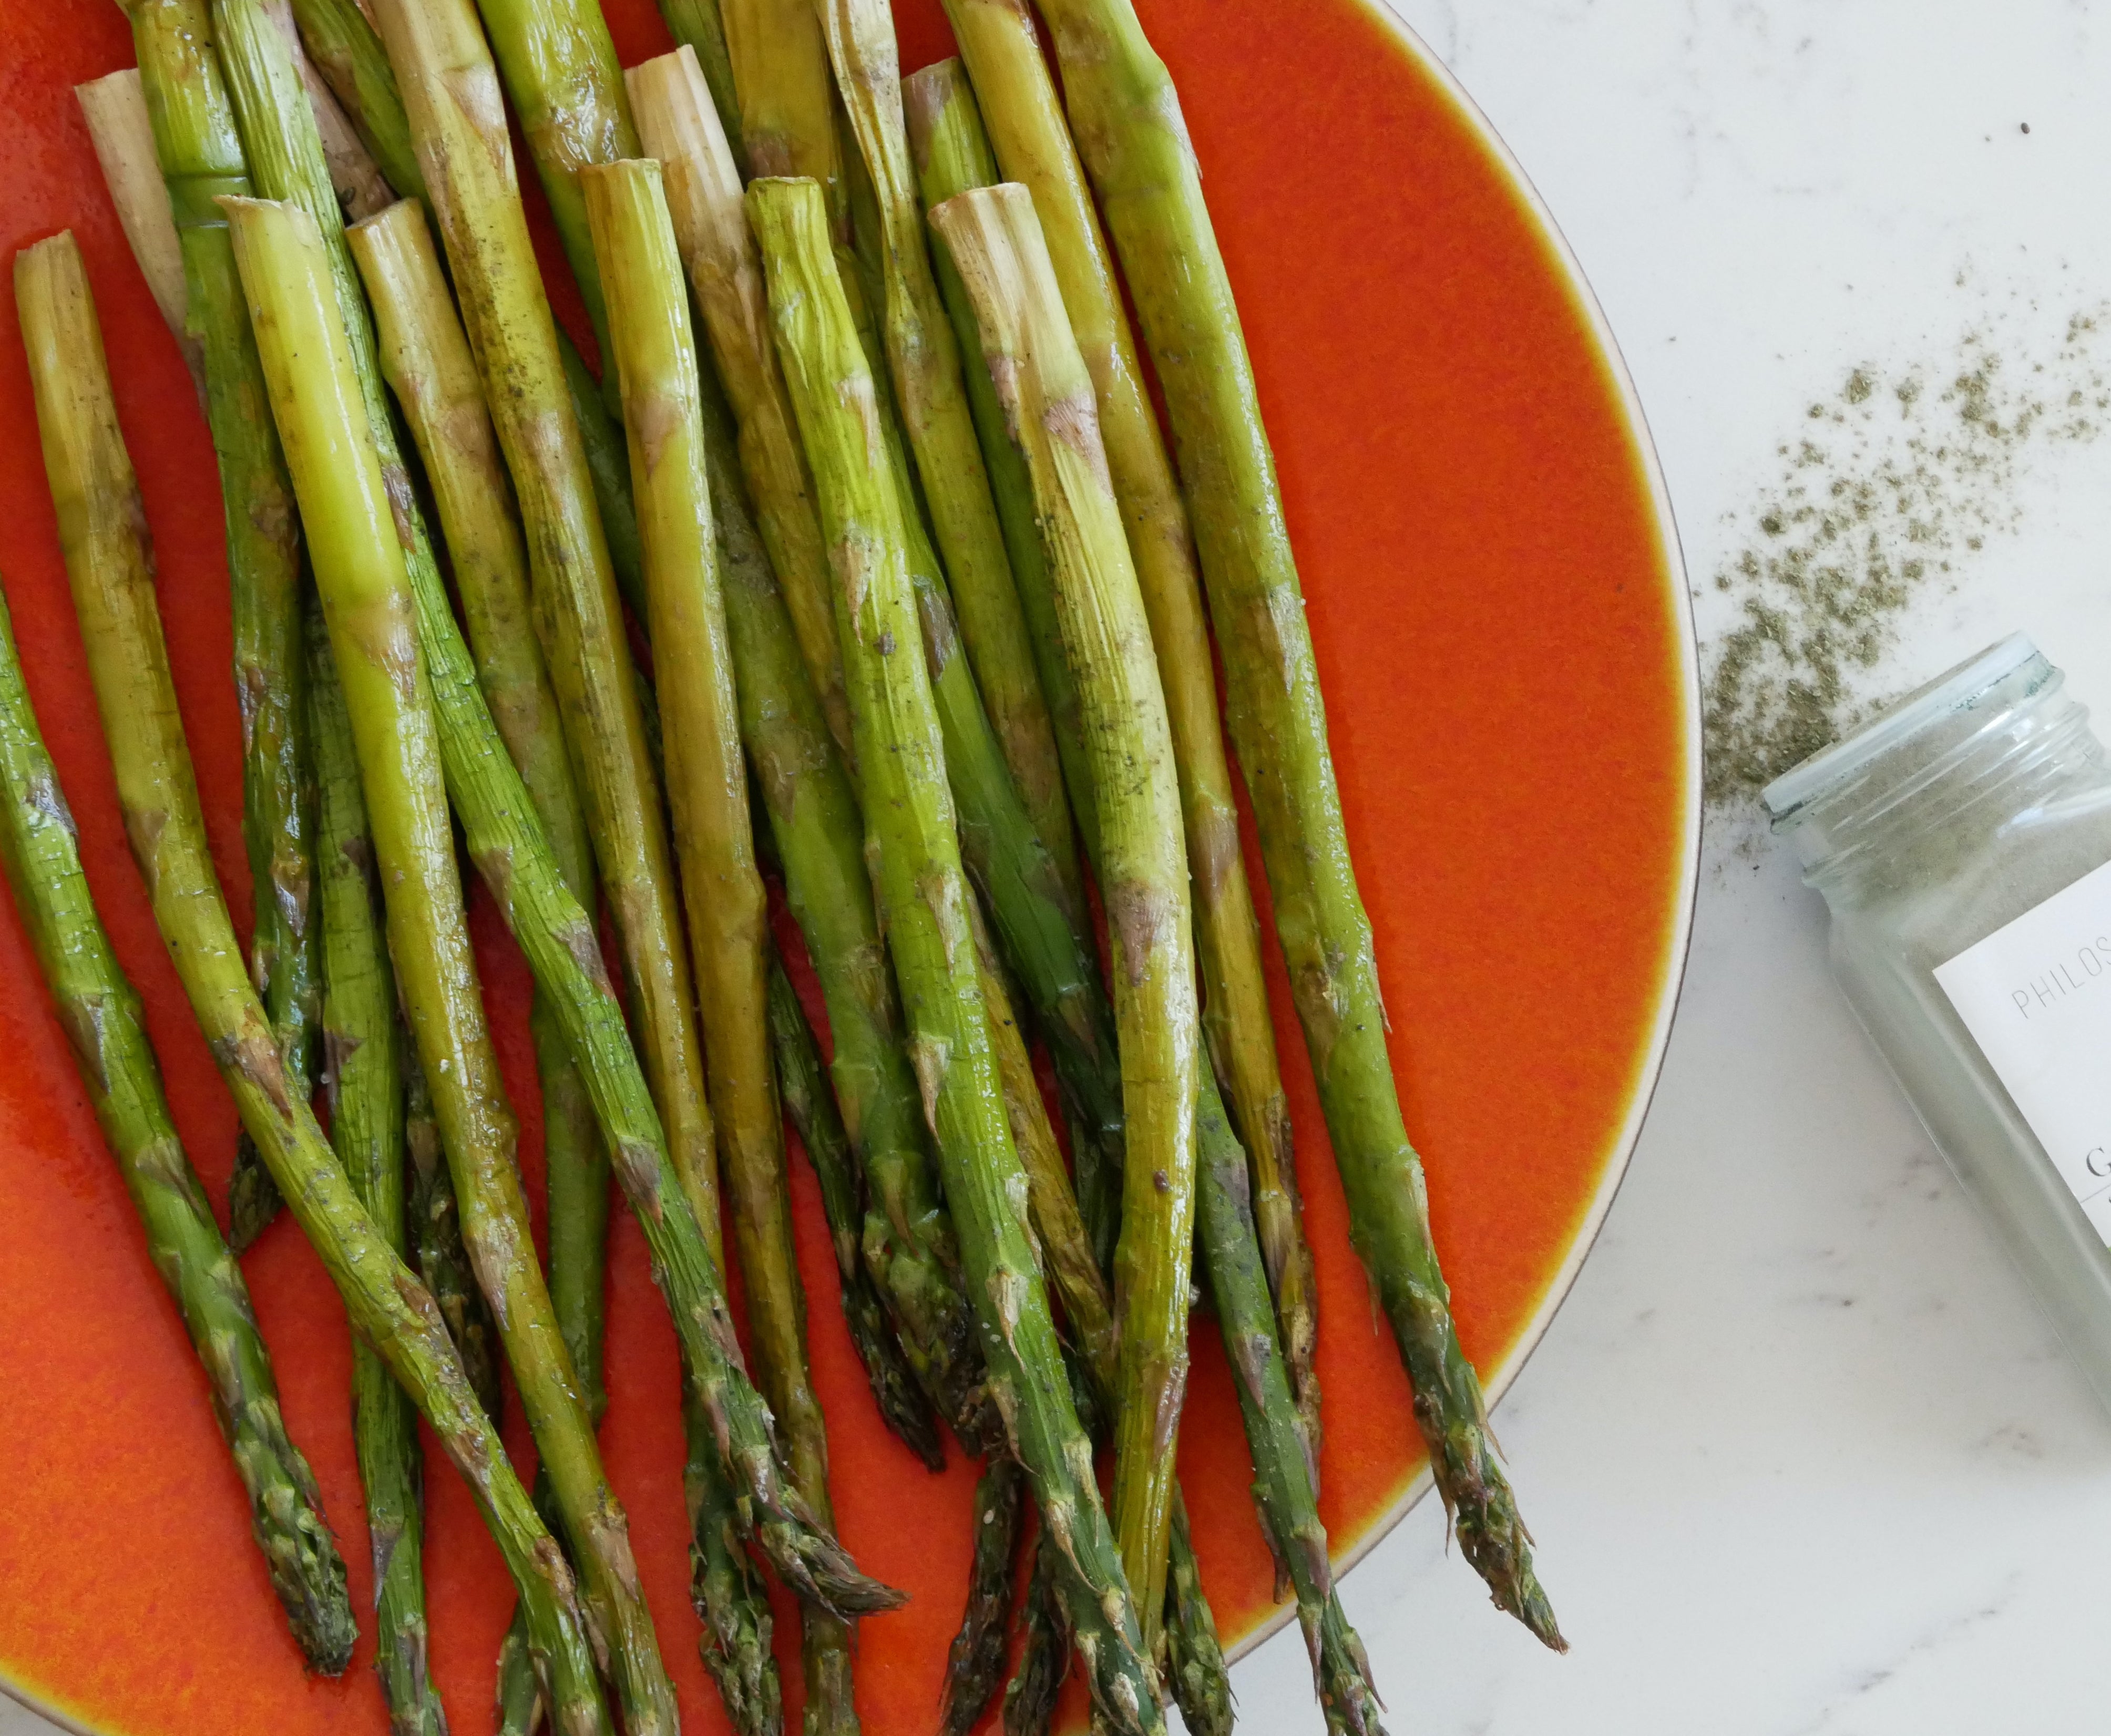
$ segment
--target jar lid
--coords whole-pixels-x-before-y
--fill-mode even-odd
[[[1966,706],[1994,685],[2039,655],[2029,636],[2018,632],[1978,653],[1905,696],[1853,736],[1812,756],[1772,782],[1761,791],[1761,801],[1777,821],[1864,768],[1874,759],[1935,721]]]

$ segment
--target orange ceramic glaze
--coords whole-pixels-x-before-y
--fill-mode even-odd
[[[1657,1058],[1684,933],[1695,817],[1690,664],[1674,553],[1627,390],[1558,245],[1478,121],[1391,25],[1352,0],[1138,0],[1180,86],[1268,414],[1328,700],[1337,773],[1377,938],[1407,1122],[1428,1163],[1432,1215],[1467,1348],[1496,1386],[1531,1346],[1603,1210]],[[0,1684],[80,1725],[134,1736],[311,1736],[385,1729],[368,1636],[342,1681],[307,1679],[270,1595],[200,1376],[90,1116],[11,909],[0,932]],[[163,614],[220,869],[246,929],[237,727],[215,469],[192,389],[112,217],[70,87],[132,61],[128,32],[108,0],[0,0],[11,171],[0,179],[0,251],[70,225],[82,240],[159,554]],[[216,1200],[225,1196],[235,1121],[153,927],[123,836],[58,553],[11,296],[0,292],[0,576],[104,918],[147,1004],[179,1127]],[[865,1567],[913,1593],[907,1610],[864,1625],[858,1704],[871,1736],[928,1731],[965,1584],[971,1467],[931,1478],[881,1429],[839,1319],[833,1267],[811,1174],[795,1160],[791,1176],[842,1532]],[[1338,1552],[1353,1551],[1397,1512],[1421,1467],[1405,1380],[1370,1307],[1280,968],[1274,997],[1320,1278],[1325,1516]],[[723,1729],[688,1607],[674,1345],[633,1225],[619,1212],[613,1235],[606,1452],[691,1731]],[[371,1589],[347,1422],[348,1345],[340,1306],[296,1229],[282,1222],[245,1262],[294,1435],[311,1454],[364,1612]],[[1213,1322],[1202,1320],[1181,1456],[1207,1585],[1228,1642],[1270,1618],[1269,1562],[1246,1493],[1251,1471]],[[436,1457],[428,1480],[434,1670],[460,1736],[489,1729],[493,1659],[511,1596],[462,1485]],[[524,969],[481,896],[474,922],[533,1184],[540,1165]],[[610,0],[611,24],[626,63],[668,46],[651,0]],[[937,0],[904,0],[905,68],[950,52]],[[779,1651],[797,1705],[796,1619],[779,1600]],[[1561,1539],[1545,1539],[1557,1606]],[[1514,1467],[1529,1516],[1535,1467]],[[515,1407],[506,1438],[528,1457]]]

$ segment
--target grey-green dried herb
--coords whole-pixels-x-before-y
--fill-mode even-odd
[[[1991,536],[2014,530],[2020,514],[2015,490],[2032,444],[2094,440],[2111,408],[2111,383],[2093,354],[2097,320],[2076,315],[2050,354],[2037,360],[2006,360],[1983,329],[1967,334],[1948,363],[1855,368],[1830,395],[1811,403],[1797,431],[1777,446],[1777,469],[1749,506],[1729,515],[1735,550],[1714,571],[1712,584],[1732,603],[1732,624],[1703,646],[1704,794],[1711,807],[1745,803],[1773,777],[1837,739],[1882,700],[1877,669],[1909,605],[1932,587],[1946,591]]]

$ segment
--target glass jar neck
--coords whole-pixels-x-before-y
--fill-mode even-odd
[[[1985,688],[1886,748],[1776,822],[1794,838],[1809,883],[1833,900],[1877,891],[1908,878],[1923,884],[1941,881],[1964,867],[2017,817],[2081,791],[2101,777],[2101,752],[2089,731],[2087,709],[2067,694],[2062,674],[2036,655]]]

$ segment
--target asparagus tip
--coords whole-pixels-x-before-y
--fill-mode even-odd
[[[239,1134],[229,1197],[229,1227],[228,1239],[230,1249],[238,1258],[245,1253],[275,1217],[281,1206],[281,1198],[246,1130]]]
[[[861,1574],[842,1545],[823,1532],[791,1516],[781,1515],[765,1520],[756,1529],[756,1541],[769,1563],[801,1602],[845,1620],[891,1611],[908,1602],[908,1594]]]

